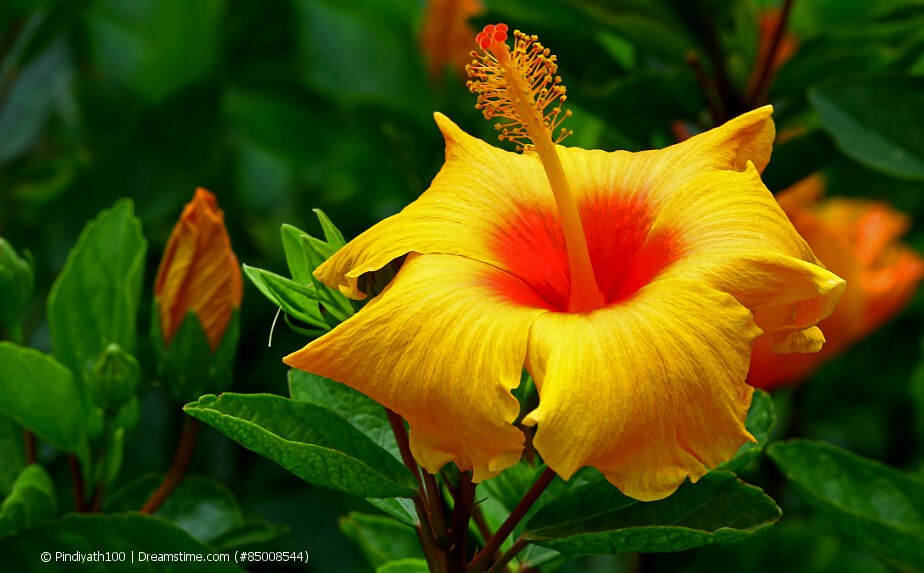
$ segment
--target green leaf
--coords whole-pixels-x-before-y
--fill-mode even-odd
[[[233,564],[205,559],[213,550],[161,518],[138,514],[93,515],[85,514],[70,514],[60,520],[47,523],[16,536],[0,540],[0,552],[4,557],[4,568],[21,573],[43,573],[79,570],[83,573],[130,573],[134,571],[148,571],[154,573],[187,573],[192,570],[208,573],[241,573]],[[66,563],[58,553],[70,553],[73,559],[78,551],[86,557],[97,552],[125,552],[125,561],[95,561],[82,563],[76,568],[74,563]],[[201,555],[202,561],[192,565],[187,561],[155,561],[150,558],[155,554],[188,554]],[[43,563],[38,556],[47,551],[51,553],[51,563]],[[131,563],[134,551],[135,563]]]
[[[366,498],[367,502],[404,524],[415,527],[419,524],[419,519],[413,501],[407,498],[394,497],[396,498]]]
[[[323,319],[318,303],[317,294],[312,285],[304,286],[292,280],[268,271],[243,264],[244,273],[259,290],[265,296],[291,316],[303,322],[324,330],[330,330],[330,325]]]
[[[5,326],[10,333],[10,339],[16,342],[22,342],[21,322],[32,300],[34,288],[34,264],[30,253],[25,251],[25,257],[20,257],[11,244],[0,236],[0,325]]]
[[[410,497],[415,494],[416,482],[408,470],[390,454],[362,434],[340,415],[325,407],[266,394],[249,395],[226,393],[219,397],[208,395],[184,408],[187,413],[212,426],[244,446],[276,462],[305,481],[363,497]]]
[[[313,271],[316,266],[310,257],[310,253],[306,253],[302,246],[302,238],[308,234],[292,225],[286,224],[281,225],[281,238],[288,268],[291,276],[293,280],[303,285],[312,284],[312,275]]]
[[[243,513],[238,501],[229,489],[212,479],[198,476],[187,476],[154,515],[168,520],[202,542],[211,544],[220,537],[245,524]],[[138,510],[162,482],[163,475],[150,474],[141,477],[113,494],[106,505],[106,512],[116,512]]]
[[[312,210],[319,220],[327,243],[335,252],[346,245],[346,241],[342,234],[325,213],[320,209],[316,208]]]
[[[258,521],[246,523],[230,530],[211,541],[210,545],[221,551],[225,551],[239,547],[267,542],[285,535],[290,530],[289,526],[282,524],[275,524]]]
[[[906,7],[922,6],[921,0],[878,0],[874,2],[867,0],[813,0],[809,2],[798,2],[793,5],[790,24],[792,31],[802,38],[809,37],[839,29],[849,25],[854,25],[872,22],[883,16]]]
[[[51,357],[32,349],[18,346],[8,342],[0,342],[0,412],[59,449],[83,455],[88,452],[83,399],[70,371]]]
[[[4,496],[9,494],[19,473],[25,465],[25,459],[22,427],[3,414],[0,414],[0,497]]]
[[[734,472],[739,471],[759,455],[766,446],[771,432],[776,422],[772,399],[768,393],[758,389],[753,393],[751,405],[745,423],[747,430],[757,439],[757,443],[749,442],[743,444],[731,459],[717,466],[715,470],[724,470]]]
[[[605,554],[631,552],[669,552],[718,543],[730,543],[740,541],[773,525],[782,515],[775,502],[760,490],[737,479],[732,473],[712,471],[694,484],[686,483],[668,498],[653,502],[641,502],[623,495],[612,485],[602,480],[574,489],[547,504],[530,519],[526,527],[526,535],[533,542],[569,555]]]
[[[313,288],[313,296],[340,322],[352,315],[354,311],[351,301],[336,289],[329,288],[314,277],[312,272],[342,246],[343,238],[324,213],[316,209],[326,237],[334,243],[321,241],[291,225],[283,225],[281,231],[283,245],[288,266],[293,279],[304,286]]]
[[[860,163],[899,177],[924,179],[924,131],[908,127],[924,124],[924,77],[886,77],[876,79],[854,80],[825,85],[812,90],[808,96],[819,115],[823,126],[834,138],[843,152]]]
[[[87,14],[88,33],[90,44],[91,65],[105,77],[117,80],[148,101],[157,102],[201,78],[212,68],[217,57],[220,43],[220,25],[224,4],[218,0],[137,0],[127,4],[118,0],[97,0],[91,4]]]
[[[360,431],[378,445],[390,452],[397,460],[401,459],[400,452],[384,407],[365,395],[345,385],[323,377],[297,369],[291,369],[288,374],[290,394],[293,400],[308,402],[324,406],[338,413]]]
[[[100,354],[109,344],[114,343],[130,354],[134,354],[136,343],[136,322],[141,292],[147,243],[142,234],[140,221],[133,215],[132,201],[125,199],[117,202],[112,208],[104,210],[92,221],[85,226],[76,245],[71,251],[64,268],[52,287],[48,300],[48,318],[55,357],[72,371],[77,382],[82,385]]]
[[[775,443],[767,452],[804,500],[829,517],[847,539],[902,570],[917,571],[924,559],[924,484],[892,468],[825,443],[806,440],[794,440],[784,443]]]
[[[350,512],[347,517],[340,517],[339,524],[340,530],[357,545],[368,562],[374,567],[378,567],[395,560],[409,558],[424,558],[416,531],[411,527],[390,518],[354,512]]]
[[[430,573],[430,569],[426,561],[422,559],[409,558],[392,561],[381,566],[376,569],[376,573]]]
[[[53,483],[48,475],[42,467],[36,464],[31,464],[22,471],[14,484],[12,491],[0,507],[0,538],[6,537],[35,526],[42,522],[54,517],[57,512],[57,506]]]

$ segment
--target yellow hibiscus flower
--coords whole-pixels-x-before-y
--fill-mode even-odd
[[[753,341],[762,331],[753,323],[752,310],[782,308],[790,318],[767,334],[777,352],[817,351],[825,339],[815,324],[830,313],[845,287],[843,281],[822,267],[759,178],[770,157],[774,131],[770,106],[746,114],[719,127],[662,150],[638,152],[588,150],[552,144],[551,130],[558,126],[564,90],[554,78],[554,58],[532,38],[518,33],[513,51],[506,46],[506,25],[478,35],[486,54],[475,68],[479,104],[487,116],[517,117],[522,126],[501,125],[503,138],[517,140],[527,133],[532,143],[523,154],[504,151],[467,134],[441,113],[434,116],[446,142],[446,162],[427,191],[402,211],[365,231],[316,270],[318,279],[354,298],[365,298],[359,278],[408,255],[392,282],[359,312],[326,335],[285,358],[287,364],[348,384],[403,416],[409,424],[411,453],[432,474],[451,461],[478,481],[490,478],[520,460],[525,435],[514,425],[520,406],[512,394],[525,366],[536,382],[541,402],[522,422],[537,427],[533,444],[548,466],[566,480],[582,466],[594,466],[625,494],[642,501],[668,497],[688,477],[695,481],[751,439],[743,424],[753,390],[745,383]],[[518,87],[535,91],[534,108],[525,108],[523,92],[505,93]]]

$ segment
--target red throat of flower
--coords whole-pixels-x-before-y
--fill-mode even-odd
[[[520,151],[529,148],[535,151],[543,165],[556,200],[563,228],[568,256],[571,283],[570,312],[588,312],[605,306],[597,284],[578,207],[554,145],[571,133],[561,127],[558,138],[553,138],[554,131],[566,117],[571,115],[570,111],[562,112],[561,106],[567,99],[565,86],[555,74],[557,70],[556,57],[540,44],[537,37],[514,31],[514,46],[512,51],[507,44],[508,26],[501,23],[487,26],[475,38],[483,53],[472,52],[475,59],[467,68],[471,80],[468,84],[469,90],[478,95],[476,108],[481,110],[486,119],[507,118],[508,123],[495,123],[495,128],[500,131],[499,139],[515,141]]]

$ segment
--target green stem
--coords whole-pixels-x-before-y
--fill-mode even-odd
[[[485,546],[474,558],[468,566],[467,571],[474,573],[484,571],[491,556],[500,548],[504,541],[515,528],[539,497],[545,490],[554,478],[556,474],[550,468],[546,468],[494,535],[488,540]]]

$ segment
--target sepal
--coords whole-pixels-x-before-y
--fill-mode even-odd
[[[169,345],[165,345],[159,319],[158,301],[154,300],[151,338],[157,360],[158,379],[169,396],[177,402],[189,402],[204,394],[221,392],[230,386],[232,378],[232,366],[236,352],[240,331],[239,309],[233,309],[230,321],[218,348],[212,353],[208,339],[201,323],[195,313],[189,312],[184,319]]]
[[[315,237],[291,225],[285,224],[281,226],[281,238],[291,279],[260,268],[242,265],[244,273],[263,295],[286,313],[286,321],[293,330],[309,338],[320,336],[353,315],[356,309],[353,302],[336,289],[329,288],[314,276],[314,271],[344,245],[345,241],[341,233],[321,210],[315,209],[324,234],[324,240]],[[291,322],[290,317],[311,327],[305,328]]]

